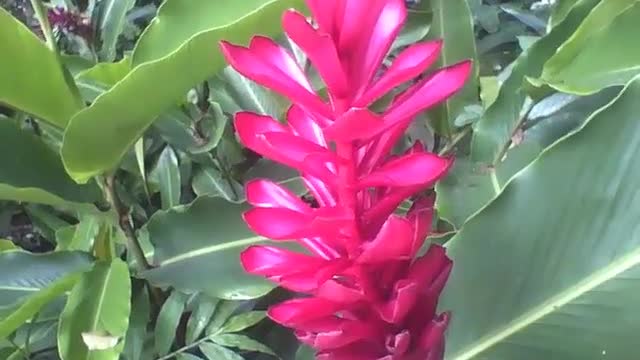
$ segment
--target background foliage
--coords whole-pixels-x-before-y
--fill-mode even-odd
[[[1,0],[0,19],[0,239],[0,320],[0,359],[116,360],[211,359],[309,359],[313,356],[289,332],[264,319],[266,306],[289,296],[263,280],[245,275],[236,259],[245,246],[264,241],[246,229],[239,215],[244,209],[243,183],[260,176],[281,181],[306,199],[305,191],[295,173],[261,158],[237,144],[230,120],[233,113],[242,109],[282,117],[288,103],[227,68],[215,44],[221,39],[244,43],[255,33],[273,36],[293,51],[302,66],[308,61],[280,32],[279,16],[286,7],[304,9],[303,0],[76,0],[50,0],[39,13],[39,1]],[[411,0],[409,21],[388,58],[407,45],[425,39],[444,38],[442,66],[467,58],[475,59],[475,74],[463,92],[443,105],[419,117],[399,148],[419,139],[435,152],[456,155],[458,161],[449,177],[437,185],[437,232],[430,240],[446,244],[456,264],[440,307],[455,313],[448,335],[447,359],[633,359],[640,319],[636,309],[640,272],[640,193],[640,146],[640,51],[636,38],[640,2],[636,0]],[[49,11],[52,31],[40,25]]]

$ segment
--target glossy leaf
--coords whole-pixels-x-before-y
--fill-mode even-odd
[[[223,198],[228,201],[237,202],[244,200],[243,186],[233,179],[228,175],[223,174],[220,170],[212,166],[208,166],[196,170],[192,182],[192,187],[197,196],[218,196]]]
[[[160,355],[164,355],[169,352],[176,336],[178,326],[188,298],[189,296],[174,290],[164,303],[161,309],[157,319],[154,333],[155,337],[155,350]]]
[[[78,185],[69,178],[57,154],[38,138],[24,130],[19,129],[12,121],[0,119],[0,199],[56,205],[79,203],[90,203],[98,200],[102,197],[99,188],[92,182],[86,185]]]
[[[214,315],[206,329],[206,335],[209,336],[220,333],[222,332],[220,330],[222,327],[236,311],[240,305],[240,302],[236,301],[220,300],[217,305]]]
[[[551,27],[555,26],[561,22],[567,15],[571,9],[579,0],[557,0],[555,6],[554,6],[550,17],[549,24]]]
[[[216,343],[222,346],[229,347],[237,348],[241,350],[246,351],[259,352],[271,355],[276,356],[274,352],[270,348],[263,344],[249,337],[244,335],[234,334],[221,334],[213,337],[212,340]]]
[[[79,274],[71,274],[54,282],[44,289],[40,290],[29,296],[16,308],[9,314],[0,321],[0,338],[6,338],[23,324],[32,319],[41,309],[45,305],[72,288],[79,278]]]
[[[113,63],[99,63],[85,70],[81,71],[74,76],[78,87],[85,101],[93,102],[99,96],[110,89],[114,85],[125,77],[131,69],[131,58],[128,56],[117,62]]]
[[[240,111],[251,111],[260,114],[269,115],[275,118],[281,118],[286,111],[289,102],[280,96],[264,88],[248,79],[229,67],[220,72],[210,84],[210,98],[221,105],[223,110],[227,113],[233,114]]]
[[[144,348],[145,339],[147,338],[147,328],[150,318],[150,303],[149,294],[145,285],[144,284],[135,291],[134,292],[131,300],[132,304],[129,320],[129,325],[125,339],[125,347],[122,354],[129,360],[134,360],[141,359]]]
[[[265,294],[274,287],[262,279],[246,274],[239,263],[239,253],[248,246],[265,241],[251,232],[244,223],[241,216],[242,212],[246,210],[246,206],[231,204],[220,198],[200,197],[192,205],[176,207],[168,211],[160,211],[152,217],[146,227],[151,241],[155,247],[155,263],[157,267],[143,273],[144,277],[157,286],[171,286],[186,292],[202,291],[214,297],[229,299],[245,299],[257,297]]]
[[[198,339],[210,321],[218,304],[218,299],[213,299],[203,294],[200,294],[197,299],[195,308],[188,320],[186,334],[186,343],[192,343]]]
[[[461,228],[466,221],[470,217],[499,194],[511,177],[530,163],[546,148],[562,137],[573,131],[581,125],[596,111],[607,104],[617,96],[619,89],[611,89],[583,98],[577,98],[563,94],[553,95],[540,102],[533,108],[524,124],[528,129],[519,133],[518,143],[512,145],[503,158],[495,167],[474,163],[468,159],[464,158],[457,159],[452,170],[447,177],[436,185],[437,196],[436,205],[440,217],[445,219],[457,229]]]
[[[102,60],[109,61],[113,61],[116,55],[116,46],[118,38],[122,32],[125,25],[127,12],[133,8],[136,0],[108,0],[99,2],[100,9],[98,17],[98,27],[100,36],[101,44],[99,55]]]
[[[226,348],[216,344],[208,342],[203,342],[199,347],[203,354],[210,360],[244,360],[244,358],[238,354]]]
[[[66,76],[56,54],[51,51],[32,31],[10,15],[6,10],[0,7],[0,36],[3,55],[0,59],[0,104],[6,104],[13,108],[23,111],[59,127],[64,128],[74,114],[84,106],[74,94],[78,89],[72,89],[66,79]]]
[[[39,255],[21,251],[5,251],[0,253],[0,313],[5,309],[18,304],[22,300],[37,293],[41,290],[53,285],[57,281],[73,273],[88,270],[91,265],[91,257],[79,252],[59,252]]]
[[[79,224],[71,227],[66,227],[56,232],[56,238],[58,239],[57,250],[75,250],[87,252],[90,252],[95,238],[98,234],[101,222],[98,217],[91,215],[82,217]],[[71,230],[68,235],[61,236],[61,231],[66,233],[69,229]]]
[[[65,166],[75,180],[82,182],[106,170],[114,168],[127,151],[161,113],[173,106],[192,87],[215,74],[226,65],[216,45],[218,41],[224,39],[234,42],[246,42],[257,31],[267,35],[274,35],[280,31],[279,16],[285,9],[300,5],[302,0],[249,0],[240,2],[228,0],[229,5],[203,0],[186,2],[178,0],[169,0],[159,9],[157,18],[147,29],[139,41],[133,56],[133,70],[106,93],[97,98],[91,106],[74,116],[66,130],[62,151]],[[158,84],[170,84],[170,86],[158,86]],[[133,103],[130,99],[139,99]]]
[[[436,126],[448,134],[455,128],[454,120],[463,112],[465,106],[479,102],[478,81],[478,66],[472,15],[466,0],[434,0],[430,2],[433,10],[433,18],[429,37],[435,39],[442,39],[444,43],[441,55],[437,64],[440,67],[450,66],[459,62],[470,59],[474,61],[474,69],[465,86],[462,90],[435,110],[436,114]]]
[[[181,180],[178,160],[176,154],[172,148],[168,146],[163,150],[151,175],[150,178],[158,181],[158,185],[161,197],[162,209],[166,210],[171,208],[180,204],[181,192]]]
[[[263,311],[251,311],[245,313],[239,314],[230,318],[219,331],[222,333],[229,333],[238,332],[246,329],[253,326],[262,320],[266,317],[266,313]]]
[[[612,359],[624,359],[634,351],[640,324],[637,287],[640,276],[640,246],[637,223],[640,211],[636,196],[640,177],[639,149],[640,133],[639,113],[640,78],[636,78],[612,104],[593,115],[580,131],[556,143],[511,181],[498,198],[469,221],[458,235],[450,241],[448,253],[456,263],[440,307],[452,310],[454,315],[447,340],[447,358],[456,360],[469,359],[602,359],[603,354]],[[601,139],[617,139],[612,143]]]
[[[124,347],[124,337],[127,331],[130,312],[131,282],[127,265],[119,259],[114,259],[111,263],[101,262],[96,263],[91,271],[84,274],[79,282],[73,288],[60,318],[58,330],[58,348],[62,360],[117,360]],[[88,343],[88,334],[94,334],[99,337],[108,338],[116,338],[117,341],[113,347],[108,347],[103,350],[90,350]]]
[[[504,147],[507,146],[514,133],[522,123],[524,113],[523,108],[527,99],[527,94],[523,86],[526,77],[535,77],[539,76],[546,61],[554,54],[557,49],[578,27],[594,6],[600,0],[581,0],[571,11],[563,22],[551,30],[548,34],[537,41],[517,59],[509,76],[502,85],[497,99],[487,110],[482,118],[474,125],[474,134],[472,142],[472,156],[475,161],[490,164],[495,164]]]
[[[636,46],[637,40],[633,35],[640,21],[640,2],[629,0],[614,2],[604,1],[595,9],[576,32],[545,65],[544,70],[540,80],[561,91],[579,94],[589,94],[611,85],[623,85],[640,72],[640,48]],[[593,18],[597,20],[588,21]]]

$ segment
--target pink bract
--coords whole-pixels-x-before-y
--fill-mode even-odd
[[[252,246],[242,253],[241,262],[247,272],[265,277],[288,289],[301,293],[301,297],[270,307],[268,314],[272,320],[294,329],[299,340],[317,349],[316,358],[326,360],[439,360],[444,355],[444,336],[449,320],[449,313],[436,314],[437,301],[453,265],[442,247],[434,245],[420,251],[431,228],[434,198],[423,193],[446,174],[454,161],[428,152],[419,142],[404,154],[391,154],[392,149],[416,115],[447,99],[462,88],[472,68],[468,61],[430,72],[423,80],[412,82],[437,60],[442,46],[440,41],[417,43],[401,51],[389,67],[382,72],[382,64],[405,21],[407,13],[403,0],[306,0],[315,20],[312,24],[301,14],[289,9],[283,16],[283,27],[287,36],[306,54],[327,87],[328,101],[320,96],[292,55],[270,38],[255,36],[247,48],[222,42],[220,47],[232,68],[250,79],[289,98],[293,103],[283,123],[267,116],[245,112],[237,113],[234,122],[240,142],[264,157],[297,169],[318,206],[312,207],[285,188],[268,180],[256,180],[246,184],[247,199],[254,208],[243,215],[248,226],[259,235],[278,241],[298,241],[308,252],[304,254],[273,246]],[[402,85],[406,85],[383,113],[373,113],[368,106]],[[413,205],[404,216],[397,212],[399,204],[412,199]]]

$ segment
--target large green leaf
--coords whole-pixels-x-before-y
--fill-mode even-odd
[[[176,103],[190,88],[214,75],[224,67],[225,63],[216,43],[223,39],[238,43],[245,43],[256,32],[267,35],[274,35],[280,30],[279,21],[280,15],[285,9],[301,5],[302,0],[277,0],[213,1],[203,0],[193,1],[167,0],[159,10],[158,16],[145,32],[139,42],[134,53],[132,71],[108,91],[98,97],[92,105],[74,116],[66,130],[62,151],[65,166],[75,180],[82,182],[108,169],[116,167],[121,158],[142,134],[155,118]]]
[[[579,0],[557,0],[555,5],[552,11],[549,21],[549,26],[555,26],[561,22],[567,15],[571,9]]]
[[[21,251],[9,251],[0,252],[0,314],[5,309],[11,308],[23,300],[50,286],[55,282],[70,274],[90,269],[91,261],[88,255],[78,252],[61,252],[39,255]]]
[[[530,163],[546,148],[559,139],[577,128],[587,120],[594,112],[607,104],[616,97],[620,90],[619,88],[612,88],[590,96],[578,98],[564,94],[555,94],[538,103],[532,110],[525,124],[528,129],[519,135],[518,143],[513,145],[506,153],[504,158],[494,166],[490,166],[474,163],[468,159],[462,158],[457,160],[452,171],[441,181],[436,186],[437,195],[436,205],[440,217],[445,219],[457,228],[461,228],[468,218],[478,211],[498,194],[511,177]]]
[[[127,264],[119,259],[115,259],[110,263],[102,262],[96,263],[91,271],[84,274],[79,282],[72,290],[60,318],[58,330],[58,349],[62,360],[117,360],[124,347],[124,339],[128,327],[130,311],[131,283]],[[116,342],[111,346],[110,341]]]
[[[640,20],[640,3],[636,0],[620,0],[611,2],[605,1],[595,8],[576,32],[545,65],[541,77],[542,81],[561,91],[582,94],[590,94],[610,85],[623,85],[640,72],[640,48],[634,35],[637,31]]]
[[[271,290],[273,286],[260,278],[246,274],[240,265],[239,254],[247,246],[257,244],[264,241],[249,230],[243,222],[241,215],[247,206],[232,204],[220,198],[199,197],[193,204],[159,212],[154,215],[146,226],[151,241],[155,247],[155,268],[144,272],[143,276],[156,286],[170,286],[186,292],[202,291],[212,296],[227,299],[244,299],[258,297]]]
[[[135,4],[135,0],[106,0],[99,3],[100,9],[98,15],[98,26],[100,37],[102,43],[99,55],[102,60],[113,61],[116,54],[116,46],[119,35],[122,33],[126,22],[126,14]]]
[[[87,185],[78,185],[67,175],[58,155],[38,138],[24,130],[19,129],[13,121],[0,119],[0,199],[49,204],[63,204],[68,202],[85,203],[90,203],[100,199],[102,194],[94,182]]]
[[[479,78],[478,65],[473,24],[473,18],[466,0],[432,0],[431,5],[433,12],[433,18],[428,37],[435,39],[440,39],[444,41],[442,52],[437,65],[441,67],[452,65],[461,61],[469,59],[474,61],[474,70],[464,88],[457,94],[435,110],[436,124],[439,130],[449,133],[455,127],[454,123],[456,118],[463,113],[465,106],[480,102],[478,82]]]
[[[0,102],[61,127],[65,126],[74,114],[84,106],[74,95],[75,89],[71,89],[56,55],[28,28],[15,19],[5,10],[0,8],[0,63]]]
[[[5,338],[26,322],[32,319],[45,305],[72,288],[79,278],[79,274],[71,274],[55,282],[46,288],[38,291],[24,300],[18,307],[0,321],[0,339]]]
[[[592,360],[605,358],[618,359],[634,359],[640,320],[637,304],[640,300],[640,230],[638,223],[640,208],[638,185],[640,176],[640,78],[636,78],[614,102],[592,116],[582,129],[546,150],[536,161],[512,179],[500,196],[468,222],[459,234],[451,240],[448,251],[455,265],[440,307],[452,310],[454,315],[448,338],[447,359]]]
[[[510,75],[502,85],[497,99],[486,111],[484,115],[474,126],[474,136],[472,142],[472,155],[474,160],[489,164],[495,164],[499,159],[500,155],[509,143],[514,133],[522,123],[526,114],[526,108],[523,115],[523,107],[527,99],[527,94],[523,86],[526,77],[539,77],[545,63],[555,52],[560,45],[576,30],[583,20],[600,0],[581,0],[560,24],[552,29],[550,33],[537,41],[517,59]]]

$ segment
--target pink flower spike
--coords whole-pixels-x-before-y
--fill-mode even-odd
[[[281,277],[294,272],[303,272],[324,266],[325,261],[312,256],[291,252],[280,248],[269,246],[251,246],[241,253],[241,262],[245,270],[250,273],[270,277]]]
[[[286,118],[291,130],[296,134],[323,147],[327,147],[327,143],[324,137],[322,129],[318,122],[302,109],[298,106],[292,105],[287,112]]]
[[[264,139],[261,135],[268,132],[288,132],[289,130],[284,126],[269,116],[259,115],[248,112],[240,112],[235,114],[234,122],[234,126],[241,142],[250,149],[262,155],[269,151],[268,144],[264,143]]]
[[[331,125],[323,130],[327,139],[338,141],[345,142],[363,139],[368,139],[378,134],[380,129],[384,124],[383,119],[366,108],[352,108],[340,117]]]
[[[374,20],[374,24],[368,39],[360,39],[360,56],[358,66],[352,66],[351,71],[356,71],[359,73],[358,84],[361,86],[368,86],[373,78],[406,20],[407,12],[404,0],[382,0],[382,9],[379,14]],[[357,2],[367,9],[363,12],[358,13],[362,14],[375,11],[367,8],[375,6],[368,2],[357,0],[350,0],[353,2]],[[354,12],[348,14],[351,23],[355,17],[351,14],[359,14]],[[360,33],[361,29],[355,30]]]
[[[310,213],[301,213],[293,210],[282,208],[253,208],[243,214],[244,219],[250,229],[258,234],[274,240],[292,240],[302,238],[326,238],[338,235],[345,223],[349,222],[348,214],[341,208],[325,208],[315,209]]]
[[[466,61],[440,70],[406,91],[406,95],[401,95],[396,102],[384,115],[388,126],[392,126],[401,122],[409,121],[419,113],[445,100],[453,95],[463,87],[472,70],[472,62]]]
[[[341,309],[341,306],[327,300],[316,298],[305,298],[301,299],[296,299],[287,301],[271,307],[266,314],[274,321],[285,326],[292,326],[301,325],[307,322],[324,318],[333,314],[337,311]]]
[[[225,57],[233,68],[240,73],[262,85],[286,96],[305,107],[329,117],[332,113],[325,103],[312,91],[311,86],[306,78],[291,56],[275,44],[272,40],[256,36],[252,42],[251,50],[222,41],[220,46]]]
[[[273,320],[292,329],[298,338],[316,349],[316,360],[443,360],[445,331],[449,320],[449,314],[437,315],[438,301],[453,266],[442,247],[433,245],[421,256],[421,250],[432,226],[435,195],[427,197],[421,194],[445,176],[454,160],[437,156],[418,142],[401,156],[392,151],[417,114],[452,96],[461,89],[473,69],[469,61],[432,72],[426,79],[416,81],[437,59],[442,47],[442,41],[418,43],[400,52],[387,70],[380,68],[408,15],[404,0],[305,0],[314,16],[311,20],[292,10],[283,14],[283,27],[290,40],[304,53],[327,86],[326,95],[319,96],[293,55],[271,39],[255,36],[247,48],[221,42],[223,53],[237,71],[260,84],[283,94],[292,101],[285,124],[269,117],[246,113],[237,114],[234,124],[241,144],[267,158],[296,169],[309,192],[302,197],[271,181],[256,180],[246,183],[247,200],[254,207],[243,215],[250,230],[271,240],[292,240],[304,246],[309,253],[298,253],[272,246],[252,246],[240,255],[247,272],[264,276],[282,287],[308,296],[270,307],[268,314]],[[414,85],[394,97],[383,114],[375,113],[369,106],[398,87],[415,81]],[[395,213],[402,201],[413,200],[412,208],[403,216]]]
[[[357,263],[377,263],[395,260],[404,260],[408,259],[411,251],[413,229],[409,221],[395,215],[391,215],[383,225],[375,238],[371,241],[363,245],[363,251],[357,259]]]
[[[398,281],[394,286],[393,292],[390,300],[378,307],[379,314],[384,321],[393,324],[397,324],[402,322],[407,314],[409,313],[416,302],[418,295],[419,284],[407,281]]]
[[[443,45],[442,41],[432,41],[430,42],[420,43],[413,45],[401,52],[381,78],[377,81],[355,102],[354,106],[367,106],[374,102],[397,86],[414,78],[422,73],[435,62],[440,54]]]
[[[425,152],[406,155],[392,160],[388,162],[371,174],[360,179],[358,186],[362,188],[380,186],[402,187],[415,186],[426,186],[432,184],[444,176],[452,164],[454,159],[440,157],[434,154]]]
[[[271,181],[263,179],[257,179],[249,182],[245,185],[247,200],[249,204],[258,207],[274,207],[291,209],[302,213],[311,212],[310,207],[289,190]]]
[[[320,30],[328,34],[335,39],[338,30],[337,28],[335,19],[338,8],[344,0],[306,0],[306,3],[318,24]]]
[[[308,23],[303,15],[293,10],[287,10],[283,17],[283,26],[286,33],[292,41],[298,45],[307,55],[311,61],[315,66],[327,85],[332,95],[340,98],[344,97],[347,91],[347,80],[338,54],[334,44],[333,40],[329,34],[320,34]]]

